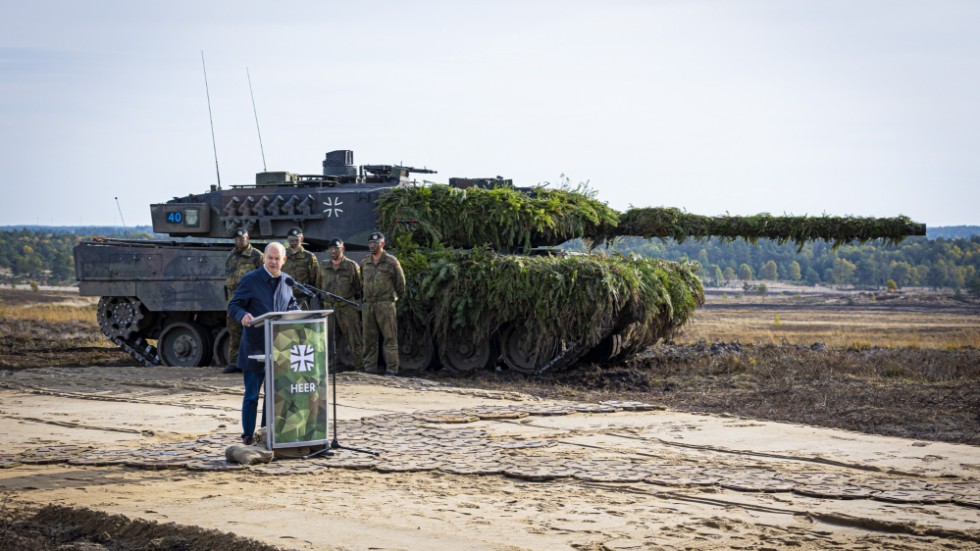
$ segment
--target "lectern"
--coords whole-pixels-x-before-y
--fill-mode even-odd
[[[328,380],[328,319],[334,310],[308,311],[271,312],[254,318],[252,326],[264,328],[265,355],[249,356],[265,363],[266,426],[266,447],[270,450],[293,447],[329,445]]]

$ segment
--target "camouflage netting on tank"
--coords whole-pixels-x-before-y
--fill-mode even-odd
[[[713,217],[690,214],[676,208],[633,208],[620,216],[619,227],[613,232],[617,236],[638,236],[648,238],[675,238],[679,243],[688,238],[703,239],[714,236],[726,241],[732,241],[738,238],[754,243],[761,238],[768,238],[783,243],[791,241],[800,247],[807,241],[819,239],[832,242],[834,247],[856,241],[861,243],[875,239],[883,239],[886,243],[895,244],[910,235],[925,235],[924,226],[904,216],[888,218],[822,216],[817,217],[799,216],[774,216],[767,214],[751,216],[721,216]]]
[[[395,188],[383,194],[377,205],[381,225],[389,234],[389,239],[395,239],[406,233],[412,233],[414,242],[427,247],[439,243],[451,247],[466,248],[488,245],[498,250],[516,248],[528,249],[540,245],[556,245],[581,236],[598,242],[608,237],[617,224],[618,213],[603,203],[594,199],[584,190],[536,188],[527,193],[510,188],[485,189],[473,187],[464,189],[436,184],[423,187],[405,187]]]
[[[423,187],[404,187],[392,189],[378,201],[381,226],[396,238],[410,232],[414,241],[424,246],[441,243],[447,246],[464,248],[488,245],[498,250],[560,244],[575,238],[582,238],[588,243],[611,242],[615,237],[673,238],[680,242],[690,238],[705,239],[714,236],[728,242],[740,238],[753,243],[761,239],[772,239],[780,243],[792,242],[799,246],[808,241],[820,239],[833,243],[834,247],[849,243],[881,239],[892,245],[911,235],[925,235],[925,226],[904,216],[889,218],[825,216],[773,216],[765,213],[751,216],[706,216],[690,214],[676,208],[633,208],[621,215],[583,190],[537,188],[527,193],[511,188],[453,188],[442,184]]]
[[[557,245],[578,237],[588,244],[610,242],[621,236],[673,238],[679,241],[717,236],[726,241],[742,238],[753,243],[762,237],[801,245],[809,240],[824,239],[838,245],[881,238],[892,244],[909,235],[924,234],[924,228],[905,217],[890,218],[758,216],[698,216],[671,208],[635,208],[622,215],[592,197],[585,189],[454,188],[443,184],[420,187],[405,186],[386,191],[377,204],[380,226],[399,253],[409,281],[408,291],[399,306],[401,313],[411,312],[423,327],[431,327],[437,342],[449,342],[453,339],[486,339],[510,324],[518,324],[523,335],[534,337],[535,354],[568,346],[591,348],[609,336],[618,335],[625,350],[636,350],[672,335],[703,301],[702,285],[690,265],[657,260],[595,255],[505,255],[494,251],[526,252],[535,247]]]
[[[574,342],[587,347],[593,346],[613,331],[629,333],[629,348],[638,349],[670,336],[692,315],[696,307],[703,304],[703,288],[691,265],[659,260],[600,255],[550,255],[532,256],[498,254],[488,248],[469,250],[416,251],[404,257],[402,263],[409,281],[407,294],[398,302],[401,313],[412,313],[421,323],[430,324],[437,339],[442,341],[455,335],[471,335],[476,339],[486,339],[508,323],[517,323],[526,334],[534,335],[539,349],[547,349],[561,342]]]

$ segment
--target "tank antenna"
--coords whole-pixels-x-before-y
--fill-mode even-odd
[[[128,229],[126,225],[118,198],[119,197],[115,197],[115,199],[120,216],[121,221],[124,228],[124,229]]]
[[[202,49],[201,53],[202,61],[202,67],[204,71],[204,75],[206,90],[212,139],[215,161],[217,181],[217,188],[221,190],[220,171],[218,165],[218,159],[216,149],[216,142],[214,133],[213,120],[209,91],[206,73],[206,68],[204,54]]]
[[[264,154],[264,148],[262,140],[254,97],[250,76],[247,66],[246,71],[248,80],[251,98],[253,106],[253,111],[255,119],[258,136],[263,164],[263,171],[267,173],[266,160]]]

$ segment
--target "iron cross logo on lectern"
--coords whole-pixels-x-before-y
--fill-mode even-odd
[[[314,351],[313,347],[307,344],[299,344],[291,347],[290,354],[290,368],[295,372],[307,372],[312,370],[314,365]]]

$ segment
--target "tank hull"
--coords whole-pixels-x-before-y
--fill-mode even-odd
[[[224,261],[230,247],[226,244],[207,244],[154,241],[136,241],[106,240],[81,242],[74,249],[75,267],[81,296],[101,296],[98,314],[100,327],[105,335],[144,365],[172,364],[189,366],[208,365],[214,360],[226,359],[228,353],[219,353],[216,358],[214,345],[225,328],[226,304],[224,289]],[[166,354],[161,359],[161,340]]]

